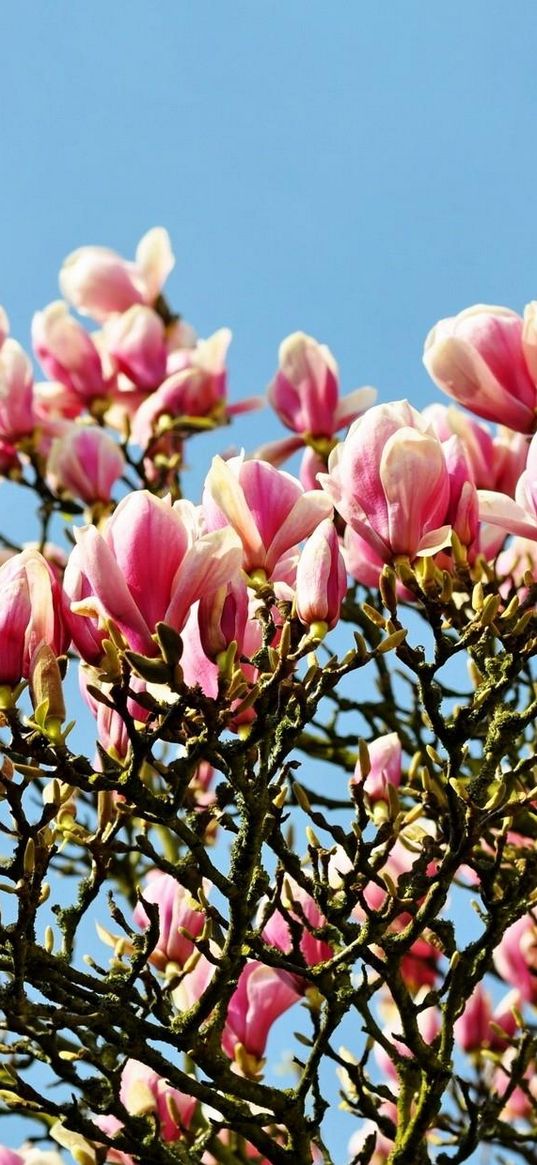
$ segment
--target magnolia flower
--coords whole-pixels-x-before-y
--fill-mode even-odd
[[[215,530],[230,524],[240,537],[243,548],[243,569],[249,573],[260,569],[270,578],[281,559],[304,538],[308,536],[323,519],[331,515],[332,507],[327,497],[319,491],[306,492],[295,478],[262,461],[234,457],[225,462],[219,457],[215,457],[205,483],[203,506],[208,529]]]
[[[0,566],[0,684],[15,685],[23,678],[29,678],[32,658],[42,642],[48,644],[58,656],[67,649],[70,637],[67,628],[65,607],[60,587],[53,571],[45,559],[37,550],[27,549],[12,556]]]
[[[295,598],[298,617],[306,626],[318,626],[323,630],[331,630],[338,622],[342,603],[347,589],[347,574],[337,532],[331,518],[326,518],[317,527],[307,540],[297,563]]]
[[[123,473],[125,466],[124,456],[117,444],[104,430],[95,426],[71,425],[64,434],[53,441],[47,461],[47,479],[56,490],[66,490],[71,494],[89,504],[109,501],[113,485]]]
[[[95,246],[85,246],[71,253],[65,260],[60,273],[60,285],[63,295],[81,314],[92,316],[95,320],[104,321],[112,314],[126,311],[135,304],[142,303],[151,305],[155,302],[166,279],[173,268],[175,261],[168,234],[164,229],[156,227],[149,231],[139,242],[134,262],[125,260],[111,249]]]
[[[424,363],[435,383],[445,392],[483,418],[501,423],[519,432],[531,434],[536,428],[537,390],[537,347],[535,321],[535,304],[526,309],[525,320],[507,308],[485,305],[478,305],[464,310],[457,316],[441,320],[430,332],[425,342]]]
[[[18,342],[13,339],[6,339],[0,349],[0,439],[11,444],[32,433],[37,422],[33,396],[33,376],[30,360]]]
[[[375,401],[376,390],[368,387],[357,389],[340,399],[338,366],[329,348],[302,332],[296,332],[286,338],[279,347],[279,369],[269,388],[268,395],[269,402],[285,425],[296,433],[331,438],[338,430],[351,423]]]
[[[148,875],[142,890],[142,899],[157,906],[159,919],[159,937],[150,959],[163,971],[168,963],[176,963],[182,968],[195,949],[194,940],[202,931],[206,921],[205,914],[192,898],[188,891],[170,875],[154,869]],[[149,918],[141,900],[134,909],[133,919],[144,931],[149,925]]]
[[[318,475],[322,488],[351,527],[368,542],[385,563],[399,556],[431,555],[450,542],[450,528],[446,520],[450,496],[449,476],[441,443],[428,429],[420,415],[405,400],[391,404],[375,406],[352,425],[345,440],[332,451],[328,463],[328,473]]]
[[[88,617],[114,621],[132,650],[151,655],[158,653],[153,636],[157,622],[162,621],[181,631],[192,606],[202,595],[228,582],[241,566],[241,543],[231,528],[197,536],[195,507],[185,502],[171,504],[170,498],[160,499],[143,490],[125,497],[100,533],[93,525],[76,530],[77,545],[74,570],[66,572],[65,587],[71,598],[74,617],[71,621],[74,641],[82,655],[87,649],[87,638],[84,633],[79,637],[76,625],[77,619]],[[85,656],[90,663],[95,662],[94,645],[90,644],[90,654]],[[84,596],[77,601],[77,592]]]
[[[66,304],[60,299],[34,315],[32,323],[32,339],[34,350],[46,374],[54,381],[58,381],[80,401],[80,406],[98,398],[106,396],[107,390],[99,352],[92,338],[82,325],[69,314]]]

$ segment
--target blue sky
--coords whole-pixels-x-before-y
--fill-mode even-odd
[[[422,339],[436,319],[477,301],[521,305],[536,294],[535,139],[536,114],[535,47],[537,9],[531,0],[520,0],[510,21],[500,0],[453,0],[447,5],[420,2],[329,4],[308,0],[240,3],[116,2],[33,4],[23,2],[3,12],[3,60],[0,72],[3,178],[0,188],[1,296],[10,310],[15,332],[26,339],[31,311],[57,295],[57,272],[64,254],[82,243],[103,242],[130,254],[140,234],[156,222],[169,227],[179,262],[170,284],[172,299],[204,334],[225,323],[234,329],[233,380],[237,394],[260,390],[274,371],[278,341],[299,327],[330,343],[340,362],[345,387],[374,382],[385,400],[406,394],[419,405],[436,392],[421,367]]]
[[[383,401],[408,396],[418,407],[440,397],[420,364],[423,339],[435,320],[479,301],[520,308],[537,294],[536,7],[534,0],[519,0],[509,17],[503,0],[324,3],[313,0],[219,3],[127,0],[42,4],[21,0],[2,12],[0,239],[0,298],[10,314],[14,334],[27,344],[32,312],[58,295],[57,274],[64,255],[83,243],[104,243],[130,256],[140,235],[153,224],[168,227],[179,261],[168,286],[172,302],[204,335],[225,324],[232,328],[231,397],[261,392],[275,369],[278,343],[299,327],[329,344],[341,365],[343,389],[374,383]],[[281,430],[262,413],[236,432],[250,447]],[[196,482],[207,466],[202,440],[196,446]],[[0,528],[19,520],[16,508]]]

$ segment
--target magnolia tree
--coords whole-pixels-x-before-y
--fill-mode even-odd
[[[3,477],[36,499],[38,523],[21,546],[4,537],[0,575],[2,922],[0,929],[1,1101],[22,1146],[0,1149],[0,1165],[223,1163],[457,1165],[485,1144],[491,1161],[534,1161],[537,1126],[537,783],[536,739],[537,451],[537,312],[478,306],[437,324],[426,341],[425,364],[437,385],[482,421],[450,403],[417,411],[406,401],[376,404],[372,388],[340,396],[337,364],[328,348],[300,332],[285,339],[267,401],[290,435],[253,453],[213,458],[199,502],[182,497],[184,457],[203,456],[204,434],[263,401],[228,403],[225,329],[200,341],[161,293],[174,262],[167,233],[155,228],[142,239],[132,262],[103,247],[84,247],[68,257],[59,276],[63,299],[36,313],[31,330],[35,355],[49,380],[35,382],[30,360],[0,317],[0,466]],[[64,679],[77,674],[93,735],[88,756],[72,747]],[[277,1075],[277,1025],[284,1013],[288,1076]],[[280,467],[300,451],[299,479]],[[62,546],[50,541],[63,522]]]

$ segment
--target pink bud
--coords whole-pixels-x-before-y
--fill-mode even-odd
[[[150,960],[163,971],[171,961],[182,968],[195,949],[194,939],[202,932],[206,919],[204,912],[195,904],[189,892],[170,875],[154,869],[148,875],[145,886],[142,887],[142,897],[146,902],[155,904],[158,908],[159,922],[159,938]],[[149,925],[149,919],[141,901],[135,908],[133,916],[138,926],[145,930]]]
[[[331,518],[325,518],[307,540],[299,558],[296,576],[296,605],[298,617],[304,625],[324,624],[327,630],[332,629],[338,621],[342,602],[347,588],[347,575],[336,529]]]
[[[445,523],[449,499],[449,478],[441,444],[427,429],[422,417],[405,401],[374,407],[352,425],[344,442],[336,447],[330,455],[327,474],[319,474],[320,484],[349,525],[368,542],[385,563],[401,555],[413,557],[432,554],[450,542],[450,527]]]
[[[167,355],[164,323],[153,309],[145,305],[135,304],[121,315],[112,317],[105,325],[103,332],[103,342],[114,369],[123,374],[138,388],[145,391],[152,391],[160,385],[166,374],[166,365]]]
[[[280,346],[279,355],[280,367],[268,391],[269,402],[285,425],[298,433],[330,438],[338,429],[350,423],[375,401],[376,393],[373,388],[358,389],[347,398],[339,399],[338,367],[328,347],[299,331],[289,336]]]
[[[0,684],[15,685],[23,678],[29,678],[31,661],[35,651],[43,641],[59,656],[65,651],[69,642],[69,635],[66,629],[64,607],[60,588],[52,570],[38,550],[27,549],[7,560],[0,568]]]
[[[478,305],[463,311],[457,316],[441,320],[430,332],[425,342],[424,363],[435,383],[446,393],[481,417],[504,424],[519,432],[530,433],[536,428],[537,384],[525,357],[523,338],[523,321],[516,313],[505,308],[485,305]]]
[[[130,1114],[140,1116],[152,1113],[156,1116],[160,1127],[160,1135],[165,1142],[172,1142],[181,1138],[191,1123],[197,1103],[195,1098],[188,1096],[174,1088],[155,1072],[137,1060],[129,1059],[124,1066],[121,1078],[120,1099]]]
[[[55,490],[64,490],[90,504],[100,501],[107,503],[110,499],[112,486],[122,474],[125,466],[124,456],[118,446],[108,434],[95,426],[83,426],[72,425],[64,435],[53,441],[47,464],[47,478]]]
[[[16,340],[6,339],[0,351],[0,437],[9,443],[14,443],[19,439],[32,433],[36,423],[36,419],[33,401],[33,378],[30,360]]]
[[[364,779],[359,758],[356,764],[351,784],[360,783],[372,803],[387,800],[387,792],[388,786],[397,787],[401,784],[401,763],[402,753],[401,744],[397,733],[389,733],[379,737],[368,744],[368,749],[371,769]]]
[[[69,313],[64,301],[56,301],[34,315],[32,323],[32,340],[35,352],[44,370],[52,380],[57,380],[85,402],[105,396],[107,391],[103,375],[100,355],[90,335]]]

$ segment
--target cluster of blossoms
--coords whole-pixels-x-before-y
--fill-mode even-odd
[[[352,1162],[403,1165],[416,1147],[463,1135],[450,1113],[438,1115],[453,1056],[466,1057],[475,1076],[455,1089],[485,1137],[519,1151],[537,1128],[537,1048],[533,1034],[537,1004],[537,886],[532,879],[536,792],[530,727],[536,716],[531,658],[537,650],[533,610],[537,552],[537,333],[535,303],[520,317],[506,309],[477,306],[437,325],[427,338],[424,361],[436,385],[482,420],[450,404],[417,410],[404,400],[379,405],[371,387],[340,396],[338,366],[327,346],[298,331],[284,340],[267,401],[291,435],[247,454],[213,458],[198,504],[181,497],[184,443],[262,401],[228,403],[225,328],[203,341],[171,310],[161,290],[175,263],[166,231],[156,228],[143,237],[131,262],[104,248],[84,247],[66,259],[59,278],[63,298],[35,314],[31,332],[35,355],[50,380],[35,382],[31,362],[0,315],[0,472],[38,494],[42,519],[40,544],[3,550],[0,568],[0,701],[7,738],[0,780],[18,847],[5,871],[20,898],[23,942],[33,944],[46,870],[84,873],[77,907],[58,907],[65,943],[55,963],[52,937],[44,945],[55,1007],[85,1019],[90,986],[109,987],[112,1011],[132,987],[128,1014],[145,1028],[145,1041],[106,1039],[91,1011],[85,1041],[49,1044],[50,1014],[28,1027],[40,1055],[57,1067],[85,1061],[103,1068],[104,1086],[86,1094],[81,1118],[66,1104],[40,1110],[35,1092],[0,1091],[52,1124],[51,1135],[80,1165],[185,1160],[182,1150],[204,1164],[330,1162],[319,1128],[325,1108],[316,1074],[323,1053],[338,1066],[346,1110],[361,1118],[349,1148]],[[70,980],[80,1012],[57,984],[73,953],[76,926],[110,876],[131,908],[110,907],[124,933],[99,932],[114,949],[110,970]],[[272,1025],[301,1003],[314,1027],[289,1114],[265,1081]],[[465,981],[446,902],[449,887],[477,895],[491,914],[483,955],[468,946]],[[68,655],[94,723],[97,750],[92,763],[69,752],[63,682]],[[344,797],[315,800],[291,779],[293,748],[342,766],[349,782]],[[463,725],[442,715],[441,668],[464,650],[476,692]],[[398,604],[425,615],[435,646],[434,664],[407,644]],[[414,711],[396,703],[384,659],[393,650],[419,690]],[[289,792],[307,819],[307,857],[301,862],[281,830]],[[362,1056],[330,1042],[350,1006],[358,1010],[368,1041]],[[379,703],[335,686],[370,661],[378,667]],[[57,1150],[0,1150],[0,1165],[58,1165]],[[36,778],[45,812],[36,827],[22,826],[24,784]],[[318,663],[327,636],[354,620],[353,649]],[[47,540],[56,515],[74,519],[67,551]],[[228,835],[233,839],[230,875],[208,854]],[[318,806],[356,813],[352,830],[326,819]],[[369,732],[340,733],[339,714],[361,715]],[[491,966],[506,992],[499,1000],[481,981]],[[509,861],[522,871],[519,898],[509,889]],[[498,702],[510,682],[515,692],[506,722]],[[21,1034],[16,1002],[9,1001],[6,1026]],[[298,477],[280,467],[297,452],[302,457]],[[336,709],[319,730],[319,709],[332,699]],[[83,1089],[84,1081],[68,1066],[64,1080]],[[272,849],[277,870],[263,865],[264,846]],[[33,967],[34,946],[14,961]],[[32,711],[20,710],[27,685]],[[97,325],[90,332],[70,309]]]

